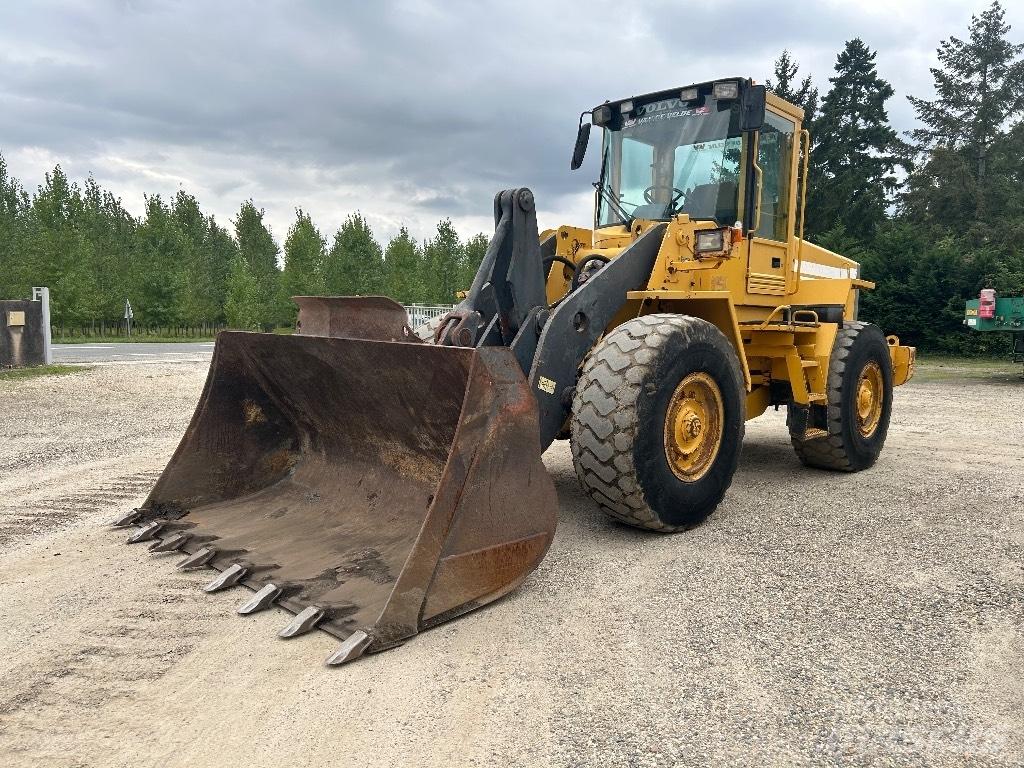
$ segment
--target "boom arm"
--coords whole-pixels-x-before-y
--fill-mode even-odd
[[[501,191],[495,198],[495,232],[466,298],[441,322],[434,340],[441,345],[475,347],[504,345],[512,349],[538,401],[541,448],[546,449],[559,433],[569,412],[578,370],[585,357],[626,301],[627,291],[643,289],[650,277],[666,226],[663,222],[650,228],[617,257],[552,306],[548,308],[545,292],[546,269],[542,255],[553,250],[553,240],[539,241],[533,194],[528,188]]]

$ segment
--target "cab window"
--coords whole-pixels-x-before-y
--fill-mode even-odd
[[[755,234],[760,237],[783,242],[788,241],[790,226],[790,197],[792,162],[796,130],[794,122],[769,111],[765,116],[765,121],[758,139],[758,162],[763,174],[761,201],[760,224]]]

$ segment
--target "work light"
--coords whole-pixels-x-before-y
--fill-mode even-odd
[[[603,105],[596,108],[592,111],[592,123],[597,126],[604,126],[611,122],[612,114],[611,107],[607,105]]]
[[[727,227],[714,229],[700,230],[696,232],[695,237],[694,253],[698,257],[713,255],[726,255],[732,244],[731,229]]]
[[[725,100],[738,98],[739,92],[739,85],[737,81],[726,81],[722,82],[714,83],[712,93],[714,98]]]
[[[682,90],[680,93],[680,100],[686,102],[698,100],[699,92],[697,87],[690,87]]]

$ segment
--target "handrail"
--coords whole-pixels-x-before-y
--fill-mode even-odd
[[[756,179],[755,219],[753,227],[751,231],[751,236],[758,232],[761,220],[761,199],[763,188],[763,171],[757,162],[756,153],[752,161]]]
[[[803,155],[803,163],[801,185],[800,218],[799,242],[797,252],[797,267],[795,285],[791,293],[796,293],[799,289],[800,281],[802,277],[802,251],[804,239],[807,187],[810,147],[810,135],[808,129],[802,129],[800,134],[801,138],[801,148]]]

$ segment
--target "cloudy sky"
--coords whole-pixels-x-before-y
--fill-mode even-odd
[[[878,51],[879,73],[893,83],[898,95],[888,104],[892,121],[901,130],[914,124],[905,94],[929,95],[935,46],[948,35],[965,36],[971,13],[981,11],[989,0],[873,0],[763,3],[750,0],[508,1],[417,0],[362,2],[200,2],[67,0],[5,3],[0,28],[0,151],[21,183],[32,190],[58,162],[75,179],[91,174],[138,214],[145,193],[173,194],[183,187],[226,224],[246,197],[265,209],[274,235],[282,241],[298,205],[309,211],[328,238],[349,212],[360,209],[383,239],[405,224],[418,236],[427,236],[441,217],[450,216],[462,235],[491,230],[491,198],[498,189],[526,184],[536,191],[541,226],[590,222],[595,151],[581,172],[568,171],[578,113],[603,101],[729,75],[769,78],[773,60],[785,46],[822,87],[845,40],[858,36]],[[1012,40],[1024,40],[1024,3],[1006,2]]]

